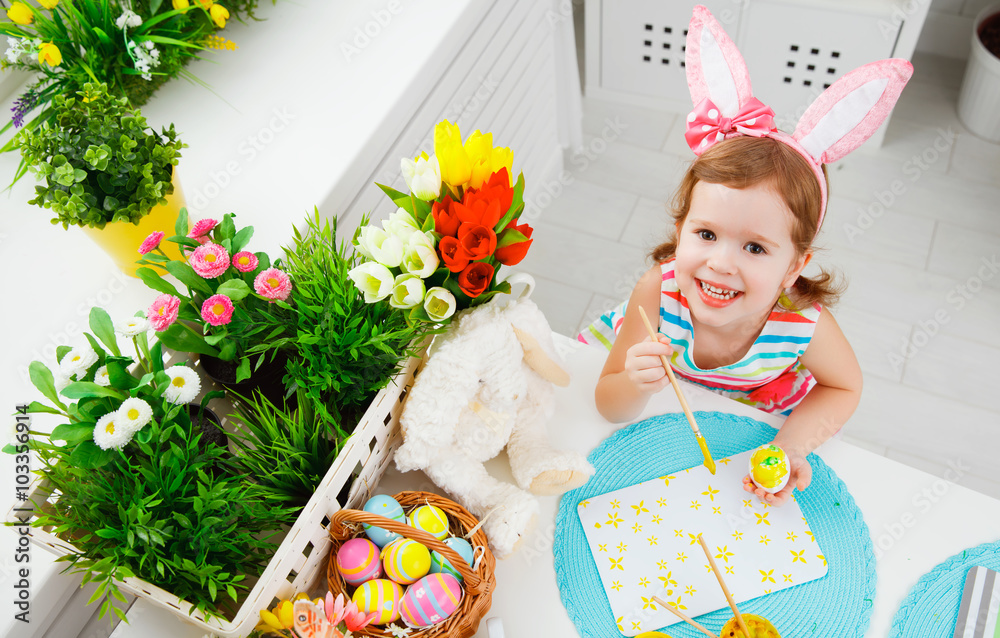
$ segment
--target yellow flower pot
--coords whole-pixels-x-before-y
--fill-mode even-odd
[[[140,267],[135,262],[141,257],[138,250],[144,239],[154,232],[163,231],[166,238],[174,235],[174,230],[179,210],[186,205],[176,169],[172,175],[173,192],[166,196],[166,203],[154,206],[151,211],[136,224],[125,222],[117,222],[107,223],[103,229],[81,226],[84,233],[112,258],[119,269],[129,276],[136,277],[136,270]],[[183,260],[178,245],[164,241],[159,246],[171,259]]]

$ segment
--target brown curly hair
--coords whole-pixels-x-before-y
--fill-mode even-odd
[[[683,224],[690,210],[694,186],[700,181],[718,184],[737,189],[752,187],[762,183],[770,185],[782,198],[793,215],[792,238],[798,255],[805,254],[810,248],[818,228],[822,194],[811,167],[799,153],[787,145],[773,138],[742,136],[722,141],[712,146],[692,162],[673,198],[671,214],[675,223],[669,239],[652,250],[649,257],[659,264],[675,256],[677,245],[676,227]],[[811,278],[800,275],[788,295],[794,311],[817,303],[827,308],[834,304],[842,292],[843,286],[831,272],[821,268],[820,274]],[[826,179],[826,169],[824,165],[823,172]]]

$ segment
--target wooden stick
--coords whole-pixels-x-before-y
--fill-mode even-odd
[[[731,594],[723,579],[722,575],[719,570],[710,551],[701,534],[698,534],[698,540],[723,591],[728,602],[741,629],[747,638],[751,635],[742,616],[739,611]]]
[[[679,401],[686,417],[697,439],[704,458],[704,464],[714,476],[716,466],[703,436],[700,431],[693,415],[668,361],[664,355],[660,355],[661,362]],[[640,316],[651,338],[654,342],[658,341],[658,336],[649,321],[641,304],[638,308]]]
[[[654,595],[652,600],[661,605],[687,623],[698,629],[711,638],[717,638],[717,636],[695,621],[688,617],[671,605]]]

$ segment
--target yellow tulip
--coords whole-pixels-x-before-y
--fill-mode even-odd
[[[261,610],[260,615],[263,622],[268,627],[280,632],[284,630],[277,617],[271,612],[267,610]]]
[[[62,56],[58,47],[52,43],[43,43],[39,49],[39,63],[47,64],[52,67],[60,66],[59,65],[62,61]]]
[[[292,628],[294,620],[293,615],[293,605],[291,601],[285,600],[280,603],[277,608],[277,616],[282,625],[286,628]]]
[[[7,17],[13,22],[22,25],[30,25],[33,21],[34,15],[30,8],[22,2],[13,2],[7,12]]]
[[[444,120],[434,128],[434,142],[435,154],[440,165],[442,181],[454,187],[460,186],[469,181],[472,173],[472,164],[462,144],[460,131],[458,126]]]
[[[226,23],[230,16],[229,11],[221,5],[213,4],[209,10],[211,17],[220,30],[225,27]]]
[[[59,0],[38,0],[39,4],[45,8],[49,10],[53,10],[58,4]]]
[[[206,9],[210,9],[214,2],[214,0],[198,0],[202,6],[202,7]]]
[[[189,0],[172,0],[172,5],[175,10],[187,9],[190,8],[190,4]]]
[[[468,188],[480,188],[489,178],[494,173],[506,166],[510,179],[513,155],[509,148],[492,148],[492,133],[482,134],[477,129],[466,141],[464,147],[470,159],[472,166],[472,173],[468,184]]]

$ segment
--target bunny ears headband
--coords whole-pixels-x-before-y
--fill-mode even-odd
[[[686,40],[686,73],[694,109],[688,116],[685,139],[695,154],[699,155],[718,141],[744,135],[776,139],[797,151],[812,168],[820,186],[822,198],[818,228],[822,223],[827,203],[827,188],[821,165],[838,160],[857,148],[873,134],[888,116],[913,71],[912,65],[904,59],[888,59],[866,64],[844,75],[818,96],[803,114],[791,136],[774,128],[774,112],[752,95],[750,80],[745,61],[733,42],[706,7],[699,5],[694,8]]]

